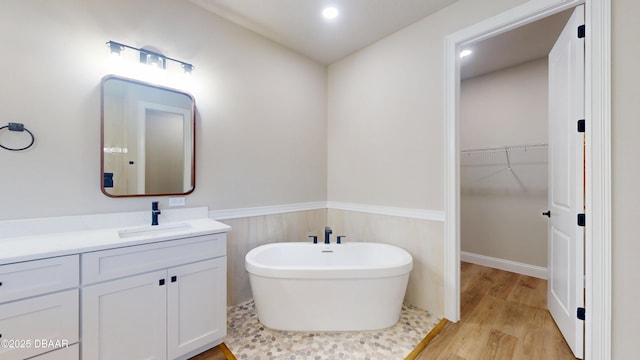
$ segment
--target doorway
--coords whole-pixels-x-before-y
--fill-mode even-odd
[[[611,241],[610,226],[611,221],[610,200],[610,118],[609,102],[610,96],[609,44],[610,24],[610,0],[565,1],[561,2],[541,0],[524,4],[493,18],[452,34],[445,39],[446,65],[445,74],[446,122],[445,257],[445,316],[454,322],[460,319],[459,277],[460,247],[460,218],[459,129],[458,116],[460,73],[459,52],[465,46],[517,28],[523,25],[586,2],[587,25],[586,52],[586,129],[586,156],[590,161],[586,166],[586,203],[586,265],[587,291],[585,295],[587,316],[585,331],[585,355],[590,358],[610,358],[611,330],[610,323],[611,301],[610,278],[611,261],[610,254]]]
[[[552,219],[543,216],[551,203],[557,204],[560,193],[562,201],[570,188],[582,195],[582,175],[569,177],[566,171],[569,157],[563,156],[570,147],[553,142],[549,147],[549,140],[558,138],[564,132],[563,139],[578,138],[573,119],[578,116],[557,113],[561,108],[551,104],[573,104],[568,100],[576,97],[582,110],[583,71],[575,70],[581,74],[576,88],[572,93],[558,92],[570,88],[567,77],[559,75],[558,61],[551,62],[550,53],[557,54],[566,40],[582,45],[585,41],[576,37],[577,22],[583,26],[583,5],[578,10],[569,9],[466,47],[460,53],[469,55],[461,59],[460,109],[460,164],[461,260],[543,279],[548,279],[548,273],[553,275],[553,281],[549,281],[550,288],[554,290],[549,297],[552,313],[567,340],[577,357],[582,358],[582,322],[576,319],[573,310],[569,314],[563,310],[584,306],[582,302],[570,305],[566,299],[561,310],[555,307],[558,294],[573,294],[573,290],[558,284],[571,284],[584,274],[580,265],[580,272],[569,279],[568,262],[551,261],[564,253],[566,259],[579,251],[568,252],[555,241],[558,227],[548,233],[551,223],[556,224],[561,208],[554,208]],[[583,255],[582,238],[561,236],[565,244],[579,242],[580,255],[574,256],[581,266]],[[579,58],[574,58],[571,68],[583,69],[583,50]],[[582,211],[582,200],[572,196],[576,208]],[[575,152],[581,153],[582,142],[575,141]],[[564,180],[549,186],[549,178]],[[580,326],[579,333],[568,325],[573,323]],[[573,222],[566,224],[565,228],[571,229],[577,225]],[[549,108],[554,108],[554,117],[549,114]],[[582,288],[576,290],[582,299]],[[575,11],[577,17],[569,21]],[[566,39],[558,44],[558,38]]]
[[[463,48],[469,55],[461,58],[461,74],[459,116],[460,131],[461,259],[505,270],[546,279],[547,257],[547,218],[541,215],[547,209],[548,103],[548,55],[573,10],[569,9],[502,34],[497,35]]]

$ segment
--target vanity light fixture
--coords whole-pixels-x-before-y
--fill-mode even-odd
[[[190,75],[191,75],[194,67],[190,64],[184,63],[181,65],[185,74]]]
[[[194,68],[194,65],[172,58],[150,50],[138,48],[112,41],[109,41],[105,44],[109,47],[112,54],[118,55],[127,48],[139,52],[139,59],[140,63],[151,65],[162,69],[166,69],[167,61],[172,61],[180,64],[185,74],[191,74]]]
[[[139,58],[141,63],[154,66],[162,69],[166,69],[166,62],[167,58],[162,55],[148,50],[140,49],[140,56]]]
[[[118,43],[112,42],[111,41],[106,44],[110,47],[111,54],[119,56],[124,49],[124,46]]]

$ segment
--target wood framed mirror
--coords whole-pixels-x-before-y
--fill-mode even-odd
[[[183,195],[191,193],[195,187],[195,99],[189,94],[182,91],[113,75],[107,75],[101,81],[101,190],[106,196],[113,197]]]

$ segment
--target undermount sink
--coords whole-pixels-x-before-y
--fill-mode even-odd
[[[175,232],[187,230],[191,229],[191,225],[187,223],[179,223],[175,224],[160,225],[154,226],[149,225],[141,227],[119,230],[118,234],[120,238],[125,238],[141,236],[151,236],[165,233],[170,232]]]

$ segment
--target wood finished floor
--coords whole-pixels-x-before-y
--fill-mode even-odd
[[[546,297],[547,281],[540,279],[467,263],[461,263],[461,320],[457,323],[447,323],[439,333],[416,358],[416,360],[450,359],[457,360],[468,360],[535,359],[556,360],[575,359],[546,308]]]
[[[419,360],[447,359],[452,360],[539,360],[571,360],[575,359],[546,308],[546,280],[526,276],[468,263],[461,263],[461,320],[457,323],[448,322],[419,355],[414,359]],[[193,360],[226,360],[224,353],[217,347],[190,359]]]

